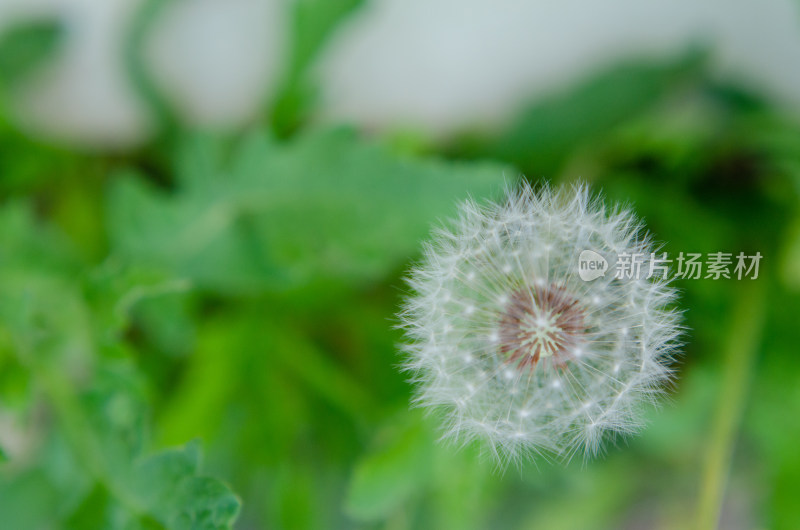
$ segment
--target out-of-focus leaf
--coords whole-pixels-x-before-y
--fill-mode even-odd
[[[196,323],[193,319],[191,297],[188,292],[184,291],[185,282],[173,281],[161,284],[161,289],[140,300],[133,310],[133,320],[137,326],[157,350],[169,356],[178,358],[188,355],[195,350],[196,338]]]
[[[0,268],[26,270],[33,269],[69,273],[77,271],[80,264],[65,238],[50,227],[38,223],[29,203],[21,201],[13,201],[3,205],[0,212]]]
[[[12,86],[18,83],[38,67],[56,51],[63,35],[63,29],[58,21],[47,19],[37,19],[18,22],[0,34],[0,88]]]
[[[230,528],[238,513],[239,501],[229,488],[217,480],[200,474],[200,448],[197,442],[190,443],[182,448],[166,450],[147,457],[141,456],[147,433],[142,382],[133,374],[120,371],[107,373],[82,400],[94,441],[102,449],[96,456],[99,476],[93,477],[112,492],[106,500],[108,511],[117,511],[119,522],[127,524],[157,522],[166,529],[217,529]]]
[[[42,484],[36,489],[49,494],[51,500],[39,507],[43,519],[56,521],[66,519],[86,525],[95,520],[96,527],[105,529],[152,528],[220,530],[231,527],[238,514],[239,501],[225,484],[199,473],[199,444],[193,443],[181,449],[172,449],[146,457],[140,457],[146,438],[145,412],[140,378],[120,364],[121,369],[104,371],[90,390],[75,399],[66,386],[49,376],[50,395],[59,401],[55,407],[64,424],[68,444],[47,443],[38,462],[42,467]],[[21,530],[42,528],[39,519],[29,521],[26,511],[37,510],[23,502],[5,506],[0,498],[0,512],[7,518],[21,521],[19,526],[12,526]],[[0,474],[0,491],[21,491],[33,473],[10,470],[8,474]]]
[[[272,110],[271,122],[275,131],[281,136],[291,133],[300,125],[313,105],[316,96],[308,78],[308,70],[333,31],[348,16],[364,4],[366,0],[300,0],[292,3],[292,30],[290,44],[290,54],[287,74]]]
[[[797,219],[793,224],[784,245],[785,253],[782,257],[781,270],[783,283],[796,291],[800,290],[800,219]]]
[[[357,420],[375,416],[375,401],[352,376],[335,363],[326,352],[322,351],[300,334],[286,325],[282,330],[272,326],[264,327],[270,335],[275,357],[283,368],[303,382],[310,390],[343,412]]]
[[[54,528],[57,522],[55,507],[58,503],[58,491],[51,485],[42,471],[37,469],[20,474],[15,480],[9,480],[0,473],[0,514],[2,514],[2,525],[6,528],[18,530],[40,530],[44,528]]]
[[[88,172],[97,170],[96,166],[92,166],[89,156],[72,152],[36,141],[28,137],[20,131],[16,130],[14,125],[5,120],[0,109],[0,179],[0,192],[4,197],[15,196],[34,196],[38,198],[48,193],[58,195],[59,190],[74,184],[75,179],[86,179]],[[93,212],[81,214],[82,218],[90,216]]]
[[[301,70],[309,65],[313,60],[331,34],[345,18],[363,6],[367,0],[300,0],[293,5],[295,30],[293,37],[294,46],[292,52],[294,59],[291,63],[295,69]]]
[[[384,437],[378,448],[361,459],[356,465],[345,502],[345,508],[348,514],[357,520],[380,520],[389,516],[422,490],[431,477],[431,469],[432,441],[423,422],[411,422],[406,425],[395,426],[392,430],[383,433]]]
[[[84,281],[87,275],[74,249],[62,234],[50,226],[36,221],[30,205],[15,201],[0,208],[0,286],[0,330],[6,330],[8,342],[22,363],[51,363],[66,374],[84,374],[97,361],[92,357],[99,347],[95,339],[105,331],[103,324],[107,315],[114,314],[92,306],[84,291]],[[99,346],[103,347],[110,342],[101,340]]]
[[[659,63],[649,62],[626,63],[604,71],[568,90],[537,102],[522,113],[509,130],[494,140],[467,150],[483,156],[490,156],[511,162],[523,169],[530,178],[552,178],[566,157],[582,146],[602,137],[615,127],[663,101],[665,97],[700,71],[701,57],[693,53],[676,61]]]
[[[459,164],[398,158],[376,145],[357,143],[352,134],[342,131],[315,133],[287,144],[279,144],[261,135],[252,136],[234,153],[232,163],[215,171],[195,166],[191,173],[178,176],[182,187],[173,194],[162,193],[130,174],[116,180],[109,195],[109,226],[113,246],[120,255],[138,262],[157,264],[206,288],[227,292],[281,291],[327,280],[361,283],[375,280],[401,264],[418,249],[419,240],[429,232],[431,223],[453,213],[456,201],[470,193],[482,197],[497,189],[504,182],[503,167],[490,164]]]
[[[625,500],[633,495],[633,482],[629,480],[617,480],[615,476],[631,477],[637,470],[627,468],[624,461],[615,465],[601,464],[589,469],[580,469],[576,465],[570,475],[560,477],[567,484],[543,484],[540,478],[537,490],[529,492],[531,499],[527,517],[516,527],[523,528],[545,528],[555,530],[570,530],[576,528],[609,529],[615,528],[636,527],[635,522],[627,524],[626,518],[630,517],[635,521],[634,515],[624,512]],[[659,527],[657,524],[649,527]]]
[[[770,294],[770,317],[766,325],[763,342],[755,372],[753,388],[744,419],[743,434],[737,456],[744,463],[751,449],[757,449],[759,472],[770,475],[769,494],[764,500],[768,507],[764,527],[788,529],[800,527],[800,512],[797,508],[796,497],[800,487],[800,460],[797,456],[797,440],[800,436],[800,424],[793,419],[800,416],[800,387],[797,383],[797,316],[800,312],[800,297],[793,291],[777,287]],[[759,484],[753,487],[761,489],[764,485]],[[747,464],[737,466],[747,469]]]
[[[280,527],[301,530],[305,529],[309,530],[322,527],[320,515],[313,503],[315,492],[314,476],[309,468],[309,464],[287,463],[276,479],[275,494],[275,507],[272,507],[279,522]],[[329,520],[325,526],[334,526]]]
[[[167,138],[179,128],[180,123],[173,108],[153,78],[148,64],[146,43],[154,24],[158,22],[163,11],[171,4],[160,0],[144,0],[137,3],[129,19],[123,41],[123,59],[128,78],[134,87],[138,95],[146,104],[154,120],[160,127],[163,138]]]
[[[92,270],[85,282],[85,296],[94,309],[94,328],[100,340],[106,343],[115,341],[130,325],[132,320],[140,314],[143,306],[146,310],[149,303],[157,302],[162,299],[186,294],[191,288],[191,284],[187,280],[168,276],[162,271],[144,267],[131,267],[124,263],[113,260],[108,260],[99,267]],[[145,330],[157,333],[169,333],[174,323],[166,318],[168,314],[164,313],[162,321],[153,326],[160,326],[166,329],[154,331],[152,327]]]
[[[0,469],[0,523],[19,530],[66,527],[107,529],[154,528],[229,529],[238,512],[238,501],[224,484],[198,474],[197,447],[140,460],[148,441],[149,398],[146,380],[131,359],[130,345],[121,341],[130,309],[140,301],[164,291],[164,278],[147,270],[114,265],[113,259],[94,271],[80,264],[59,232],[38,221],[25,203],[12,203],[0,208],[0,323],[0,367],[10,366],[29,375],[29,402],[20,405],[48,419],[36,422],[25,432],[32,454]]]
[[[133,493],[142,506],[148,507],[160,522],[167,528],[179,530],[185,529],[214,530],[231,527],[239,512],[240,503],[236,496],[221,482],[209,477],[198,476],[199,464],[199,446],[195,443],[191,443],[180,449],[168,450],[145,459],[135,466],[132,477],[131,486]]]
[[[186,360],[188,367],[162,410],[159,420],[160,439],[168,443],[200,435],[217,449],[209,457],[229,468],[224,474],[237,484],[258,476],[258,503],[247,503],[241,524],[246,526],[256,517],[265,527],[316,528],[311,522],[322,520],[335,527],[326,516],[318,513],[321,491],[330,477],[327,465],[328,453],[357,452],[359,447],[353,443],[351,416],[360,412],[355,407],[368,409],[376,404],[366,398],[353,403],[352,398],[359,396],[358,388],[341,388],[343,375],[349,375],[331,359],[323,359],[324,367],[307,366],[307,338],[300,336],[289,326],[273,322],[275,317],[261,310],[244,311],[240,310],[215,316],[198,329],[197,350]],[[299,460],[284,456],[310,443],[319,446],[308,458]],[[240,466],[233,454],[247,454],[247,466]],[[324,441],[315,438],[321,432],[326,432]]]
[[[222,321],[210,320],[199,330],[198,347],[192,354],[180,380],[171,393],[169,401],[160,410],[160,439],[169,444],[192,437],[201,436],[206,439],[212,436],[225,416],[226,404],[230,402],[235,391],[243,369],[242,351],[248,346],[242,344],[246,332],[240,322],[222,318]]]
[[[432,467],[435,481],[424,495],[432,511],[432,526],[439,528],[458,528],[464,530],[478,530],[484,528],[504,527],[513,528],[506,517],[509,506],[515,504],[512,500],[502,510],[504,516],[501,524],[493,524],[489,521],[497,500],[502,482],[500,474],[485,457],[478,445],[474,443],[456,449],[453,445],[437,443],[434,448]],[[512,488],[516,487],[518,482],[513,482]]]

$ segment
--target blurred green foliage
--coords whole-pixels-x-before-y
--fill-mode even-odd
[[[308,68],[332,31],[360,2],[295,2],[291,59],[281,90],[256,129],[228,135],[192,130],[163,108],[161,135],[150,145],[124,155],[86,154],[44,144],[18,131],[2,100],[0,134],[0,522],[9,529],[211,528],[686,528],[699,486],[701,461],[725,366],[724,348],[731,334],[730,309],[742,286],[736,281],[683,281],[681,306],[686,310],[687,346],[670,403],[653,412],[648,430],[594,462],[551,463],[545,459],[501,472],[481,456],[479,447],[453,448],[436,444],[436,422],[409,408],[410,388],[399,372],[394,314],[404,289],[400,279],[431,227],[452,214],[458,199],[491,196],[522,173],[532,180],[588,180],[612,200],[630,203],[669,252],[760,251],[764,256],[759,281],[767,296],[767,317],[736,445],[722,518],[725,527],[800,528],[800,461],[794,443],[800,437],[796,315],[800,314],[800,125],[757,94],[709,75],[703,53],[693,52],[669,62],[626,62],[521,110],[517,120],[500,133],[471,132],[444,144],[420,140],[414,155],[388,138],[368,139],[349,129],[319,130],[306,124],[316,104]],[[0,38],[0,83],[17,88],[26,74],[58,47],[58,25],[37,22],[12,29]],[[164,105],[140,65],[136,47],[159,8],[147,2],[133,26],[128,54],[132,75],[155,110]]]
[[[62,29],[58,22],[50,19],[36,19],[12,25],[0,37],[0,87],[7,89],[21,82],[43,62],[50,59],[59,46],[62,36]]]

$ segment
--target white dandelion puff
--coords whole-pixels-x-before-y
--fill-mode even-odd
[[[662,275],[619,277],[611,271],[588,282],[579,275],[579,255],[586,249],[605,256],[627,254],[641,256],[641,271],[648,271],[653,244],[632,212],[621,207],[608,208],[598,199],[591,199],[585,185],[556,190],[546,187],[535,191],[525,184],[517,191],[508,190],[503,202],[480,206],[473,201],[464,202],[452,229],[438,229],[424,248],[424,257],[407,279],[412,291],[399,317],[407,336],[405,368],[412,373],[417,390],[416,404],[441,412],[445,425],[445,437],[465,444],[479,438],[502,463],[535,453],[568,456],[581,449],[587,454],[596,454],[607,434],[630,434],[642,427],[642,404],[653,403],[672,374],[669,366],[680,345],[680,313],[671,307],[677,292]]]

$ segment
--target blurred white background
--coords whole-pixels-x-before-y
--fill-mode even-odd
[[[708,45],[713,52],[715,71],[763,91],[795,113],[800,106],[800,5],[794,0],[657,1],[609,0],[601,4],[590,0],[540,1],[504,0],[372,0],[337,31],[313,70],[322,94],[318,120],[353,123],[372,129],[413,128],[438,137],[463,127],[503,121],[521,105],[624,58],[676,55],[696,43]],[[174,0],[155,23],[144,47],[147,64],[160,89],[184,119],[195,125],[226,128],[241,126],[263,111],[280,82],[287,53],[290,0]],[[15,106],[24,126],[39,136],[93,147],[126,148],[148,139],[152,118],[127,77],[123,59],[124,35],[142,0],[0,0],[0,27],[27,14],[54,13],[66,21],[68,34],[62,54],[30,83]]]

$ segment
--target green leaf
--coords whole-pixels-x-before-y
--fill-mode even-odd
[[[405,425],[395,426],[387,432],[383,432],[383,438],[378,448],[361,459],[356,465],[345,502],[345,510],[351,517],[361,520],[378,520],[386,518],[422,491],[431,477],[432,440],[423,422],[407,420]]]
[[[240,507],[240,501],[225,484],[215,479],[199,475],[199,448],[196,443],[191,443],[182,448],[170,449],[145,458],[135,463],[131,469],[120,473],[119,477],[125,479],[110,486],[97,484],[85,497],[77,508],[69,513],[68,527],[82,530],[93,529],[108,529],[153,528],[175,530],[219,530],[231,528],[237,517]]]
[[[331,35],[340,23],[364,4],[365,0],[301,0],[292,3],[292,29],[290,47],[291,56],[288,62],[289,69],[272,110],[271,121],[274,129],[281,137],[295,131],[306,117],[316,99],[316,95],[307,74],[309,69]]]
[[[181,125],[172,106],[167,98],[153,78],[146,50],[148,49],[147,42],[153,28],[159,21],[164,11],[169,7],[170,3],[160,0],[144,0],[137,3],[126,22],[126,30],[123,34],[122,45],[122,59],[128,79],[133,86],[137,94],[146,105],[163,139],[170,138]]]
[[[90,391],[74,403],[63,388],[54,394],[62,398],[57,408],[63,422],[66,438],[63,443],[59,434],[43,447],[35,468],[28,471],[0,474],[0,497],[7,491],[18,492],[24,500],[6,506],[0,498],[0,513],[14,521],[21,521],[15,528],[42,528],[39,520],[71,521],[75,528],[145,528],[215,530],[231,528],[238,515],[240,502],[227,486],[218,480],[201,474],[199,443],[191,443],[181,448],[166,450],[147,457],[138,457],[145,442],[144,410],[135,374],[122,369],[102,376]],[[24,488],[34,477],[37,483],[35,496]],[[42,511],[36,520],[24,512]],[[47,499],[36,500],[46,493]],[[40,507],[34,509],[31,502]]]
[[[5,270],[12,269],[26,270],[35,269],[68,274],[77,270],[79,264],[74,251],[63,236],[52,228],[37,221],[31,204],[25,201],[17,200],[4,204],[0,210],[0,267]]]
[[[41,470],[36,469],[22,473],[13,480],[9,480],[0,473],[0,511],[3,527],[16,530],[39,530],[45,528],[55,528],[55,507],[58,503],[58,491],[51,485],[46,476]]]
[[[230,402],[238,387],[236,382],[241,380],[242,350],[249,351],[248,345],[241,344],[246,333],[241,318],[235,320],[229,317],[220,319],[208,319],[198,331],[197,348],[187,360],[187,364],[171,392],[168,399],[159,412],[159,438],[162,442],[170,444],[196,436],[211,437],[226,413],[226,404]],[[257,370],[254,375],[261,375]]]
[[[151,317],[144,317],[145,333],[155,335],[154,339],[158,340],[167,334],[177,331],[181,337],[186,337],[185,330],[175,330],[179,323],[172,321],[169,316],[181,319],[180,308],[170,307],[169,302],[174,302],[178,297],[185,296],[191,288],[190,283],[180,278],[176,278],[165,275],[163,271],[145,267],[130,267],[121,262],[110,260],[91,271],[86,281],[85,294],[95,313],[93,323],[101,341],[105,343],[111,343],[117,340],[120,335],[127,330],[132,320],[138,317],[140,321],[143,314]],[[157,322],[153,322],[152,313],[153,309],[166,309]]]
[[[0,35],[0,87],[12,86],[20,82],[50,57],[60,44],[63,33],[63,29],[58,21],[49,19],[38,19],[16,23]]]
[[[223,483],[199,474],[199,458],[197,445],[141,459],[142,451],[148,446],[149,396],[148,381],[139,370],[122,332],[130,310],[140,301],[183,289],[182,284],[146,269],[122,266],[110,259],[97,269],[82,268],[57,232],[35,218],[31,208],[23,203],[11,203],[0,208],[0,325],[0,368],[11,367],[29,376],[29,401],[21,404],[23,418],[43,414],[49,419],[28,430],[32,455],[15,466],[0,466],[0,510],[4,523],[15,529],[68,528],[172,528],[213,529],[230,528],[238,512],[238,500]]]
[[[784,244],[785,253],[782,260],[781,267],[782,279],[784,284],[796,291],[800,290],[800,218],[795,219],[787,231],[788,235]]]
[[[190,443],[182,448],[165,451],[144,460],[135,467],[132,480],[132,488],[141,505],[146,507],[168,528],[173,529],[214,530],[231,527],[239,513],[240,501],[224,484],[214,478],[198,476],[199,462],[199,444]]]
[[[352,284],[373,281],[398,268],[419,250],[419,241],[429,232],[431,224],[454,213],[456,201],[471,195],[480,197],[497,190],[504,180],[504,167],[490,164],[461,164],[400,158],[377,145],[359,142],[351,133],[340,130],[315,133],[284,145],[258,134],[249,138],[233,153],[230,164],[209,168],[219,157],[212,157],[205,166],[181,163],[180,188],[172,194],[162,193],[130,173],[114,181],[109,198],[109,224],[112,244],[118,254],[137,262],[158,265],[205,288],[225,292],[282,291],[332,279]],[[190,142],[185,149],[197,151],[197,142]],[[180,154],[181,160],[193,159]]]
[[[561,163],[577,149],[600,139],[612,129],[654,107],[688,80],[697,75],[703,63],[702,55],[695,52],[673,61],[660,63],[646,62],[625,63],[592,76],[570,89],[538,101],[523,111],[508,131],[486,145],[467,149],[478,154],[512,162],[533,178],[553,178]]]

